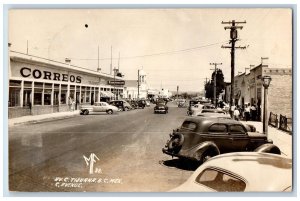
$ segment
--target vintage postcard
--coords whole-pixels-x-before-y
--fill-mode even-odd
[[[8,14],[8,73],[7,77],[8,123],[8,153],[9,167],[8,186],[10,192],[241,192],[293,192],[293,148],[292,109],[293,57],[293,9],[269,7],[259,8],[195,8],[161,8],[27,9],[9,9]]]

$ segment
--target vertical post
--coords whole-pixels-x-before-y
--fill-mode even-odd
[[[263,123],[263,133],[266,134],[268,140],[268,124],[267,119],[268,121],[267,114],[267,98],[268,88],[266,87],[264,87],[264,108]]]
[[[178,98],[179,86],[177,86],[177,100],[178,102]]]
[[[114,90],[113,88],[114,94],[114,100],[116,100],[116,94],[115,83],[115,79],[116,69],[115,68],[113,69],[114,73],[114,85],[113,83]]]
[[[140,82],[140,78],[139,71],[141,70],[138,70],[138,95],[137,99],[139,99],[139,92]]]
[[[111,57],[110,70],[110,76],[112,73],[112,45],[111,47]]]
[[[216,74],[217,74],[216,70],[216,66],[215,64],[215,68],[214,81],[214,101],[215,107],[217,107],[216,94]]]
[[[231,41],[231,86],[230,103],[230,107],[233,106],[234,92],[234,82],[235,66],[235,41],[233,38]],[[232,25],[235,26],[235,22],[233,21]]]
[[[237,22],[234,20],[233,20],[229,22],[223,22],[222,20],[222,24],[229,24],[232,26],[227,26],[223,29],[230,29],[230,35],[231,41],[230,39],[231,46],[227,47],[228,46],[222,46],[222,48],[230,48],[231,50],[231,84],[230,101],[230,108],[233,104],[234,94],[234,79],[235,57],[235,49],[237,48],[244,49],[247,47],[235,47],[235,43],[238,39],[237,33],[237,29],[241,29],[244,27],[240,26],[236,26],[236,24],[246,23],[246,21],[242,22]]]

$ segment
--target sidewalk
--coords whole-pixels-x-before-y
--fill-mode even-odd
[[[61,112],[47,114],[30,116],[24,116],[16,118],[8,119],[8,126],[11,127],[17,125],[29,123],[33,123],[44,122],[53,120],[58,119],[64,119],[79,115],[79,110],[77,110],[73,111]]]
[[[280,149],[282,151],[282,155],[292,158],[292,141],[293,141],[292,137],[293,136],[286,132],[285,132],[273,127],[269,126],[268,129],[268,138],[272,140],[273,140],[273,144],[277,145]],[[256,127],[256,130],[261,133],[262,133],[263,129],[263,125],[262,122],[248,121],[240,121],[243,123],[250,124]]]

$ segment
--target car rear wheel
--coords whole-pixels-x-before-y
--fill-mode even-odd
[[[111,110],[107,110],[107,114],[113,114],[113,110],[109,109]]]
[[[88,110],[84,110],[83,114],[86,115],[90,114],[89,113],[89,111]]]
[[[211,151],[205,151],[201,156],[201,158],[199,162],[201,163],[199,164],[202,164],[206,162],[208,160],[216,155],[217,154],[215,154]]]

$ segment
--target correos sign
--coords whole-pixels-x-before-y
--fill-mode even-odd
[[[54,72],[46,71],[47,70],[32,69],[28,67],[22,67],[20,70],[20,72],[21,76],[25,78],[30,77],[36,79],[52,80],[57,81],[63,81],[67,82],[69,81],[75,83],[81,83],[81,76],[77,76],[70,74],[71,75],[67,74]]]

